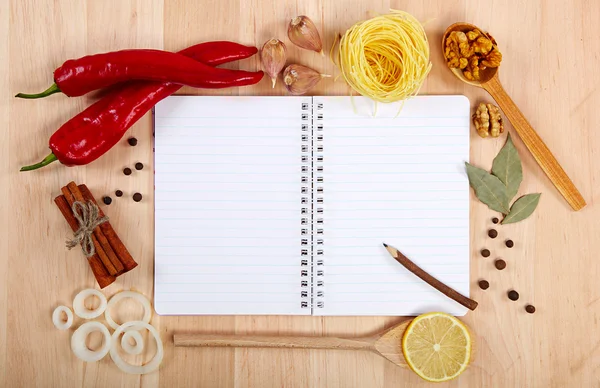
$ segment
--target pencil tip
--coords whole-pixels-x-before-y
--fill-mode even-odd
[[[383,243],[383,246],[387,248],[389,246],[385,243]]]

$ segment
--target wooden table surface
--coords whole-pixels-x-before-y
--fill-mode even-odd
[[[471,209],[471,295],[480,305],[463,319],[471,328],[476,342],[473,363],[459,379],[442,387],[600,387],[600,289],[598,285],[600,241],[600,164],[600,57],[600,2],[594,0],[552,1],[435,0],[419,1],[359,0],[342,1],[188,0],[4,0],[0,2],[0,215],[0,364],[0,387],[142,386],[183,387],[410,387],[425,385],[415,374],[368,353],[352,352],[256,349],[174,349],[171,336],[175,330],[214,333],[360,336],[381,330],[403,318],[247,316],[229,317],[152,317],[165,345],[165,357],[160,371],[142,377],[121,373],[109,357],[88,365],[75,358],[70,349],[70,334],[53,328],[50,312],[59,304],[69,305],[79,289],[96,286],[94,279],[79,250],[68,251],[63,244],[70,231],[52,200],[69,180],[87,184],[97,198],[118,188],[126,194],[104,210],[140,265],[105,290],[107,296],[128,288],[153,296],[153,217],[151,116],[147,115],[128,133],[140,139],[137,148],[122,141],[103,157],[87,167],[69,168],[56,164],[36,172],[18,173],[20,166],[39,161],[48,153],[48,138],[60,125],[89,104],[92,98],[69,98],[59,95],[37,101],[15,100],[14,93],[44,90],[52,81],[52,71],[66,59],[93,53],[128,48],[180,49],[202,41],[227,39],[258,46],[273,35],[286,41],[286,20],[300,13],[311,16],[321,31],[328,51],[336,34],[356,22],[392,8],[407,10],[424,22],[431,42],[433,69],[421,93],[426,94],[466,94],[473,104],[490,100],[483,91],[461,84],[445,67],[440,52],[440,38],[445,27],[456,21],[469,21],[493,33],[504,56],[499,75],[508,92],[562,164],[589,203],[583,211],[573,213],[516,137],[525,172],[521,192],[543,192],[539,208],[528,221],[499,227],[499,238],[491,240],[485,236],[493,213],[473,198]],[[481,140],[472,129],[471,162],[487,168],[506,138]],[[338,72],[327,59],[289,46],[291,59],[334,75]],[[285,94],[283,88],[271,89],[267,78],[258,86],[223,91],[219,94]],[[314,94],[345,94],[349,92],[342,81],[325,80]],[[147,168],[125,177],[120,171],[140,160]],[[492,258],[501,256],[509,263],[505,271],[495,271]],[[506,291],[516,288],[522,297],[516,302],[507,300]],[[255,57],[238,65],[253,70],[260,65]],[[485,260],[476,253],[485,246],[493,252],[493,257]],[[486,292],[479,289],[476,282],[483,277],[492,284]],[[527,302],[535,305],[538,311],[532,316],[523,310]],[[136,190],[145,196],[139,204],[130,199]],[[502,245],[507,237],[516,241],[511,251]],[[181,93],[206,93],[186,88]]]

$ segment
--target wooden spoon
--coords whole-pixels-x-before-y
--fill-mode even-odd
[[[176,347],[235,347],[258,348],[281,348],[347,350],[356,350],[369,351],[379,355],[399,366],[407,366],[403,355],[401,342],[406,328],[411,320],[407,320],[398,324],[375,335],[367,337],[351,338],[323,337],[299,337],[277,336],[254,336],[195,334],[174,334],[174,343]]]
[[[499,80],[498,73],[498,68],[488,68],[482,71],[480,81],[472,81],[465,78],[461,70],[457,68],[450,69],[456,77],[468,84],[485,89],[494,99],[512,124],[514,128],[539,165],[562,195],[574,210],[579,210],[586,206],[585,200],[548,148],[504,90]],[[453,31],[460,31],[465,32],[476,29],[487,35],[483,30],[471,24],[460,22],[447,27],[442,39],[442,51],[444,51],[446,38]]]

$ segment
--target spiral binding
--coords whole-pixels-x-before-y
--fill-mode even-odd
[[[324,248],[325,241],[323,225],[324,225],[324,190],[323,186],[324,180],[324,171],[323,162],[324,158],[323,103],[316,103],[316,114],[313,114],[314,131],[313,136],[313,185],[314,189],[313,212],[313,265],[313,280],[314,284],[313,289],[313,308],[324,308],[324,279],[325,273],[324,268],[325,262],[324,257],[325,253]]]
[[[312,257],[312,222],[309,222],[309,218],[312,208],[312,190],[311,183],[312,167],[311,156],[312,134],[309,128],[310,124],[309,113],[311,109],[308,103],[302,103],[302,112],[301,117],[302,121],[301,128],[301,195],[301,217],[300,222],[301,226],[301,254],[302,258],[300,263],[301,267],[301,290],[300,294],[301,300],[301,308],[310,308],[312,304],[310,282],[305,279],[311,277],[312,265],[310,257]]]
[[[300,242],[302,247],[300,251],[302,258],[300,262],[301,266],[301,308],[324,308],[324,264],[324,246],[325,242],[324,233],[324,190],[323,186],[324,180],[323,153],[324,149],[323,116],[323,103],[316,103],[316,115],[312,105],[308,103],[302,103],[301,146],[301,202],[302,206],[300,211],[301,237]]]

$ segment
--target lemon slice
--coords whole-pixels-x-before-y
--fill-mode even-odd
[[[439,312],[434,312],[417,316],[407,327],[402,340],[402,350],[409,367],[423,379],[433,382],[441,382],[450,380],[461,374],[468,365],[471,354],[471,341],[468,329],[460,320],[448,314]]]

